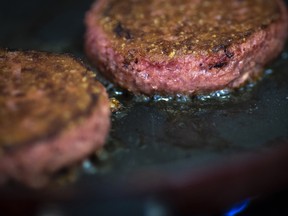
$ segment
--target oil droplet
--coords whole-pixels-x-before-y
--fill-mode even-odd
[[[265,75],[269,75],[273,73],[273,70],[272,69],[268,69],[266,70],[265,71]]]
[[[94,165],[90,162],[92,161],[86,160],[85,160],[82,165],[84,171],[89,174],[96,174],[97,172],[97,170],[95,166],[92,166]]]
[[[166,96],[154,95],[153,100],[157,102],[162,101],[166,101],[167,102],[173,100],[173,97],[171,96]]]
[[[134,95],[133,100],[135,102],[149,102],[150,101],[150,97],[143,95]]]
[[[179,102],[183,103],[190,102],[191,101],[191,97],[179,94],[177,94],[176,97],[176,101]]]

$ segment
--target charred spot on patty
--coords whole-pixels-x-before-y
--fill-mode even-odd
[[[130,62],[126,57],[123,62],[124,69],[125,67],[127,70],[128,66],[129,68]]]
[[[234,55],[234,53],[229,51],[226,47],[224,50],[224,52],[227,58],[232,58]]]
[[[128,40],[132,39],[132,37],[131,33],[129,29],[123,27],[121,23],[122,22],[118,22],[115,27],[114,29],[114,33],[115,33],[117,37],[124,38]]]
[[[213,68],[219,69],[222,68],[228,64],[228,62],[223,62],[225,61],[221,62],[218,62],[212,65],[209,65],[209,69],[211,70]]]
[[[216,53],[222,50],[228,49],[226,48],[230,45],[228,44],[220,44],[218,45],[217,45],[212,48],[212,52]]]

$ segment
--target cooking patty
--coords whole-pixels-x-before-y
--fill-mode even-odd
[[[108,97],[104,88],[99,82],[95,80],[95,75],[76,60],[69,56],[30,51],[12,51],[0,50],[0,175],[0,182],[10,179],[18,180],[32,186],[39,186],[45,184],[50,174],[81,159],[101,147],[104,143],[110,124],[109,118],[110,114]]]
[[[287,14],[286,7],[282,0],[180,0],[176,2],[172,0],[97,0],[87,14],[86,19],[87,30],[85,47],[87,55],[107,78],[134,93],[171,95],[180,94],[190,95],[209,92],[226,88],[232,89],[239,87],[249,80],[255,79],[261,75],[264,66],[279,54],[284,45],[287,34]]]

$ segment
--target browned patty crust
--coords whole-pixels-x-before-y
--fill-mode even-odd
[[[260,75],[264,65],[278,55],[284,45],[287,34],[287,12],[283,0],[182,0],[178,1],[168,0],[98,0],[86,15],[86,23],[87,27],[85,48],[88,56],[100,69],[106,77],[132,92],[150,94],[192,94],[217,90],[225,88],[233,88],[238,87],[248,80]]]
[[[85,67],[80,62],[69,56],[30,51],[25,52],[0,50],[0,166],[0,182],[10,178],[18,180],[31,185],[41,185],[46,181],[49,174],[82,158],[93,151],[99,149],[104,143],[110,124],[109,116],[110,114],[108,97],[104,88],[99,82],[95,80],[95,75]]]

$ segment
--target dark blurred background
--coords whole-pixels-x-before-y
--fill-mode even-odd
[[[62,0],[58,1],[54,0],[50,0],[36,1],[37,0],[23,1],[18,0],[14,1],[2,1],[0,11],[0,24],[1,28],[0,39],[0,47],[7,47],[13,49],[34,49],[55,52],[67,52],[82,56],[82,40],[84,32],[84,15],[91,5],[94,0],[84,0],[80,1],[72,0]]]

